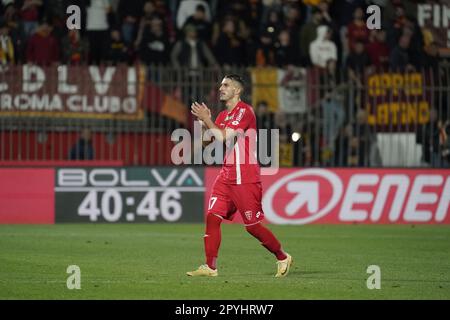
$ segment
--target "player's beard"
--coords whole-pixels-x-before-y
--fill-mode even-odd
[[[219,98],[220,102],[225,103],[229,100],[231,99],[231,95],[227,95],[226,93],[222,95],[219,95]]]

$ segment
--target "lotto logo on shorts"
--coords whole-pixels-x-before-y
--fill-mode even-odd
[[[244,213],[246,218],[248,219],[246,220],[251,220],[252,216],[252,211],[245,211],[245,213]]]

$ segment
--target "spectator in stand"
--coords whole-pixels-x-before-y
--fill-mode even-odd
[[[422,145],[422,161],[427,164],[434,168],[440,167],[442,164],[441,149],[441,145],[444,141],[442,139],[442,123],[439,118],[439,113],[435,108],[431,108],[430,113],[430,118],[429,122],[418,127],[416,134],[416,142]]]
[[[367,45],[366,50],[367,48],[367,54],[369,55],[371,63],[376,69],[378,71],[386,71],[389,67],[389,59],[390,49],[386,42],[386,32],[381,29],[379,30],[373,30],[371,33],[371,41]]]
[[[185,25],[192,25],[196,28],[199,39],[205,42],[205,43],[210,44],[211,38],[211,32],[212,30],[211,23],[207,20],[206,15],[206,11],[205,7],[201,4],[199,4],[196,8],[195,13],[189,17],[186,21]]]
[[[424,41],[422,31],[419,26],[415,18],[410,17],[406,17],[404,26],[402,34],[410,36],[410,45],[408,51],[409,56],[411,64],[417,68],[419,68],[422,64],[423,53]]]
[[[220,33],[221,35],[223,24],[224,26],[225,21],[230,20],[230,19],[234,21],[236,29],[236,33],[239,38],[243,40],[246,44],[252,40],[252,30],[249,30],[246,23],[241,17],[233,15],[232,13],[225,14],[221,19],[214,22],[212,30],[211,44],[214,48],[217,43]]]
[[[38,26],[35,32],[28,41],[27,49],[26,51],[27,61],[33,63],[41,65],[48,65],[54,63],[60,62],[60,49],[58,43],[56,39],[52,34],[52,27],[45,21],[40,25]]]
[[[322,19],[322,14],[320,10],[314,7],[312,10],[312,15],[311,20],[302,27],[300,31],[299,47],[300,51],[300,56],[302,65],[307,66],[311,65],[310,54],[309,56],[310,50],[310,45],[317,37],[317,29],[321,23]]]
[[[172,17],[172,12],[171,14],[170,10],[166,4],[166,0],[153,0],[153,1],[155,5],[155,10],[158,15],[162,18],[164,26],[164,33],[167,34],[168,39],[170,43],[174,43],[176,38],[176,30],[175,23]]]
[[[398,44],[391,52],[389,60],[391,70],[399,72],[407,72],[414,71],[415,67],[411,63],[408,50],[410,46],[411,37],[408,35],[402,35],[399,40]]]
[[[252,8],[249,4],[240,0],[229,0],[227,1],[220,1],[216,17],[221,17],[213,25],[212,44],[214,45],[218,38],[224,20],[231,18],[235,20],[236,25],[237,29],[237,35],[243,40],[247,42],[252,40],[256,40],[259,34],[261,26],[260,16],[254,29],[248,28],[252,23],[252,14],[258,14],[258,12],[251,12]]]
[[[450,120],[448,119],[444,122],[442,122],[441,133],[440,137],[441,137],[440,141],[441,145],[441,151],[442,163],[441,167],[446,168],[450,168]]]
[[[350,78],[355,81],[355,77],[362,81],[362,79],[367,67],[371,66],[371,60],[365,49],[364,42],[357,40],[354,45],[354,49],[347,58],[346,63]]]
[[[160,15],[159,14],[156,10],[156,8],[153,2],[151,1],[146,1],[143,7],[143,11],[144,11],[143,15],[140,20],[139,25],[136,41],[134,43],[134,48],[139,48],[141,44],[144,32],[151,24],[151,20],[155,17],[158,17],[163,23],[164,25],[164,17]],[[164,34],[166,29],[164,26],[163,28],[163,32]]]
[[[144,5],[144,0],[135,0],[131,1],[127,0],[119,0],[117,11],[119,22],[121,25],[121,34],[122,38],[126,45],[132,44],[135,40],[138,27],[139,20],[142,14],[142,9]]]
[[[351,100],[353,101],[352,106],[353,110],[348,112],[351,114],[355,113],[359,109],[363,108],[365,105],[365,101],[366,95],[364,91],[365,76],[373,70],[370,67],[370,59],[368,55],[365,50],[364,43],[358,40],[354,44],[354,51],[350,53],[346,60],[347,75],[349,79],[349,82],[353,88],[351,91],[353,91],[353,96]]]
[[[360,167],[381,166],[381,159],[376,142],[376,136],[372,127],[368,125],[367,120],[368,115],[366,110],[358,109],[356,116],[356,121],[351,124],[352,128],[352,136],[350,140],[351,156],[352,154],[351,165]]]
[[[208,66],[217,66],[216,59],[206,44],[197,38],[197,32],[195,26],[188,25],[184,27],[185,37],[177,42],[172,49],[171,54],[171,62],[174,67],[178,68],[183,67],[187,67],[191,69],[196,69]]]
[[[112,13],[112,8],[108,0],[90,0],[90,4],[87,8],[87,18],[86,27],[89,44],[89,64],[99,64],[107,58],[107,50],[109,35],[109,29],[108,14]]]
[[[405,10],[402,4],[397,4],[395,7],[395,15],[393,19],[388,23],[388,27],[386,28],[387,32],[387,41],[388,46],[392,49],[398,45],[399,40],[403,33],[403,30],[406,24],[406,19]]]
[[[221,33],[214,48],[215,54],[220,65],[225,66],[240,66],[245,64],[245,54],[243,54],[245,48],[242,40],[238,37],[236,27],[235,21],[231,19],[224,20],[224,22]]]
[[[256,106],[255,116],[256,114],[257,124],[258,128],[263,129],[270,129],[274,128],[274,113],[269,110],[269,107],[266,101],[259,101]]]
[[[429,45],[424,47],[424,54],[422,58],[422,66],[425,72],[433,74],[432,75],[433,80],[434,78],[434,83],[439,85],[440,81],[439,68],[439,51],[436,42],[431,42]]]
[[[329,26],[330,28],[334,23],[334,22],[330,14],[330,5],[329,1],[323,0],[318,3],[317,7],[320,11],[322,15],[322,24],[325,24]]]
[[[40,8],[43,4],[41,0],[24,0],[22,5],[20,8],[20,16],[22,20],[23,24],[23,29],[25,38],[29,38],[35,31],[38,26],[39,16],[39,12]]]
[[[170,45],[166,35],[164,31],[163,21],[158,15],[154,15],[151,19],[146,22],[143,30],[142,31],[142,36],[138,39],[137,46],[139,49],[139,54],[140,60],[149,65],[165,65],[169,62]]]
[[[349,52],[353,52],[356,41],[362,42],[365,46],[369,40],[369,31],[366,25],[366,22],[364,18],[364,10],[360,7],[356,8],[353,14],[353,20],[347,27],[347,42],[348,46],[347,47]]]
[[[79,30],[74,29],[68,31],[67,35],[62,39],[62,55],[63,63],[73,65],[84,64],[87,62],[88,54],[88,44],[86,40],[81,37]]]
[[[84,128],[81,133],[79,140],[72,147],[70,151],[69,158],[71,160],[94,160],[94,150],[92,140],[92,136],[91,132],[88,128]]]
[[[284,30],[286,30],[289,32],[291,40],[296,48],[296,50],[298,50],[298,46],[297,41],[292,41],[294,39],[298,39],[300,33],[301,17],[300,9],[297,6],[293,5],[287,5],[284,11],[284,23],[285,25]]]
[[[211,22],[211,17],[210,8],[207,2],[200,0],[182,0],[179,5],[176,17],[176,23],[178,30],[182,30],[185,25],[187,20],[190,16],[194,15],[197,8],[200,4],[205,9],[206,21]]]
[[[271,66],[275,66],[275,50],[272,39],[272,35],[267,32],[263,32],[260,37],[260,41],[256,50],[256,55],[255,60],[256,66],[264,67]]]
[[[261,0],[249,0],[251,1],[234,0],[218,1],[217,11],[215,13],[215,17],[221,17],[230,15],[245,22],[247,25],[251,25],[252,13],[251,14],[252,8],[254,9],[258,7],[262,10]],[[259,31],[262,23],[261,16],[261,12],[259,12],[254,30]],[[242,37],[242,33],[238,35]]]
[[[267,23],[263,24],[260,33],[264,33],[265,32],[271,35],[272,39],[272,42],[275,42],[277,40],[279,32],[284,28],[283,24],[280,18],[280,13],[276,10],[271,10],[268,15]]]
[[[11,2],[5,2],[4,12],[3,16],[4,20],[3,20],[8,30],[8,34],[11,40],[13,45],[14,55],[14,59],[15,63],[24,63],[26,59],[25,55],[26,51],[26,39],[22,30],[22,23],[20,19],[19,12],[16,8],[13,1],[9,0]]]
[[[15,61],[15,54],[13,42],[10,36],[9,35],[9,29],[7,25],[5,20],[0,17],[0,72],[2,67],[2,66],[16,62]]]
[[[339,29],[345,28],[352,22],[353,18],[354,11],[359,7],[364,7],[368,1],[364,0],[333,0],[330,5],[330,11],[332,15],[333,20],[337,25]],[[376,0],[370,0],[373,2]],[[387,1],[383,0],[381,1]]]
[[[292,43],[290,34],[288,30],[283,30],[279,33],[278,40],[275,44],[275,62],[278,67],[283,67],[295,65],[298,65],[298,53],[296,49]]]
[[[120,31],[117,29],[113,29],[110,33],[109,43],[107,52],[108,52],[107,60],[110,64],[115,65],[123,63],[130,62],[129,50],[125,42],[122,40]]]
[[[334,152],[335,140],[345,120],[344,96],[337,86],[338,82],[336,68],[337,61],[331,59],[327,61],[327,68],[323,83],[325,93],[321,103],[323,118],[323,135],[325,147]]]
[[[257,32],[260,26],[260,22],[262,14],[262,5],[261,0],[250,0],[249,3],[247,24],[249,29],[255,31],[255,33]]]
[[[331,41],[331,30],[325,25],[320,25],[317,30],[317,37],[310,45],[309,49],[310,59],[313,65],[320,68],[326,68],[327,60],[337,60],[337,49],[335,43]]]
[[[333,166],[340,167],[347,167],[351,163],[356,163],[356,161],[349,151],[350,151],[350,141],[352,134],[352,130],[350,125],[346,124],[341,127],[335,140],[335,143],[333,155]]]

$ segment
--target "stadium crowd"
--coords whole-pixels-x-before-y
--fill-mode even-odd
[[[111,64],[140,62],[148,65],[181,66],[193,68],[243,66],[274,66],[287,69],[293,66],[312,67],[322,71],[320,78],[322,105],[320,117],[323,121],[319,130],[312,130],[308,119],[302,119],[300,127],[295,127],[281,114],[271,114],[262,100],[256,107],[261,126],[282,128],[282,138],[288,141],[295,130],[309,137],[300,152],[290,149],[286,151],[302,158],[293,163],[314,165],[328,162],[342,166],[353,165],[358,166],[379,165],[379,156],[373,146],[374,133],[367,124],[367,116],[361,103],[355,103],[349,108],[342,108],[335,90],[343,80],[354,83],[357,88],[362,87],[362,74],[376,70],[394,70],[404,72],[427,69],[433,72],[434,77],[439,77],[439,63],[446,58],[440,56],[436,43],[418,25],[415,8],[417,1],[407,0],[208,0],[0,0],[0,65],[30,63],[45,65],[54,63],[77,64]],[[418,127],[418,142],[424,145],[424,161],[436,166],[449,165],[448,102],[446,95],[434,109],[432,119],[426,128]],[[382,26],[381,30],[368,30],[366,23],[366,9],[371,3],[381,7]],[[81,10],[81,30],[68,30],[66,25],[68,5],[77,5]],[[437,151],[438,164],[432,163]]]
[[[438,62],[438,50],[432,40],[423,35],[414,15],[414,1],[386,0],[371,1],[359,0],[208,0],[132,0],[0,0],[0,33],[1,37],[0,60],[1,64],[30,62],[41,64],[60,62],[73,64],[86,63],[92,64],[142,61],[149,64],[203,66],[222,65],[283,66],[292,65],[326,67],[329,61],[337,61],[340,66],[346,65],[353,69],[359,69],[369,65],[379,68],[400,68],[404,70],[426,66],[435,66]],[[366,7],[374,2],[382,8],[382,30],[369,30],[366,25]],[[80,6],[82,29],[69,31],[66,26],[66,7],[74,4]]]

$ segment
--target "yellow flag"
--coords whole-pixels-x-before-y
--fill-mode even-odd
[[[275,112],[278,110],[278,95],[278,68],[253,68],[251,73],[252,75],[252,105],[256,108],[259,103],[263,102],[267,103],[268,107],[270,111]]]

